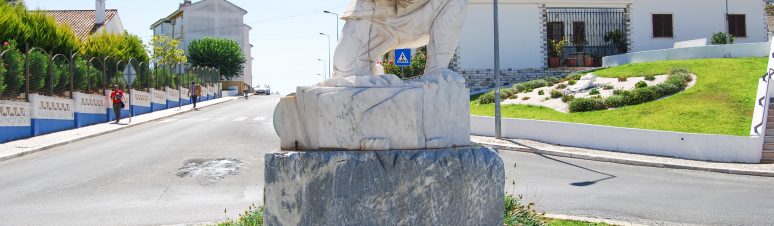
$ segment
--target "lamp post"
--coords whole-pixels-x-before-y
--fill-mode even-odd
[[[323,35],[327,37],[328,39],[328,76],[329,74],[332,78],[332,73],[330,69],[331,69],[331,50],[330,39],[330,35],[329,35],[325,33],[320,33],[320,35]]]
[[[326,10],[327,11],[322,11],[327,14],[332,14],[336,16],[336,39],[338,43],[339,39],[339,15],[336,13],[331,12]]]
[[[499,39],[498,2],[498,0],[493,0],[494,39],[494,63],[495,93],[495,137],[498,139],[502,138],[501,129],[501,120],[500,97],[500,68]]]
[[[327,64],[324,60],[320,59],[317,59],[317,61],[321,61],[319,62],[323,63],[323,73],[324,79],[327,79],[328,75],[327,77]]]

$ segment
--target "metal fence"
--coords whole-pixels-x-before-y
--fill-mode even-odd
[[[104,95],[105,91],[116,85],[123,89],[133,89],[147,91],[168,87],[177,89],[181,86],[194,82],[206,86],[220,84],[220,74],[218,70],[212,67],[192,66],[184,64],[168,65],[151,62],[141,62],[134,59],[126,61],[117,61],[111,56],[101,58],[81,55],[77,53],[67,54],[52,54],[43,49],[35,47],[29,47],[19,50],[15,48],[3,47],[0,52],[0,100],[24,100],[29,101],[29,94],[36,93],[49,96],[72,98],[74,92]],[[129,88],[122,73],[129,63],[136,69],[136,78]]]
[[[622,54],[628,52],[627,27],[627,22],[628,18],[626,9],[620,8],[548,8],[546,11],[546,26],[548,47],[553,48],[553,44],[560,40],[567,40],[567,45],[562,49],[561,60],[561,65],[566,66],[600,66],[602,57],[612,55]]]

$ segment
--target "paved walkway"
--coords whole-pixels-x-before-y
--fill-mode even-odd
[[[471,141],[486,146],[494,147],[500,149],[510,150],[573,158],[633,165],[666,168],[681,169],[698,170],[723,173],[758,176],[774,177],[774,164],[753,164],[731,163],[721,163],[679,159],[666,157],[652,156],[606,151],[555,145],[528,140],[514,139],[497,139],[492,137],[476,136],[471,136]]]
[[[4,161],[51,148],[71,143],[77,141],[101,135],[115,131],[139,125],[149,122],[169,117],[193,110],[192,105],[186,105],[184,106],[158,111],[132,117],[129,123],[129,118],[121,119],[120,124],[104,123],[48,134],[11,142],[0,144],[0,161]],[[207,101],[197,103],[197,108],[202,108],[222,103],[240,98],[241,97],[224,97]]]

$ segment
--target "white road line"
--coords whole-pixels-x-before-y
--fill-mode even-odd
[[[265,117],[257,117],[252,120],[256,121],[261,121],[265,120]]]
[[[244,121],[248,118],[246,117],[239,117],[232,120],[233,121]]]

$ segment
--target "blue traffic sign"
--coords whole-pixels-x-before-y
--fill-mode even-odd
[[[395,59],[394,61],[396,66],[406,67],[407,66],[411,66],[411,49],[396,49],[395,52],[394,57],[395,55]]]

